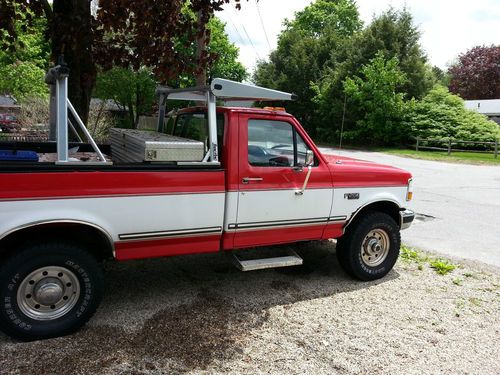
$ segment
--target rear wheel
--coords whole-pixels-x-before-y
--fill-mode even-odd
[[[381,212],[370,212],[347,228],[345,235],[338,240],[337,245],[337,257],[342,268],[353,277],[366,281],[378,279],[386,275],[393,267],[396,262],[399,255],[400,243],[400,234],[399,227],[391,216]]]
[[[48,243],[29,245],[3,263],[0,267],[0,329],[10,336],[22,340],[33,340],[66,335],[73,332],[82,326],[93,314],[98,306],[101,299],[103,286],[103,277],[102,272],[96,259],[79,246],[70,242],[53,242]]]

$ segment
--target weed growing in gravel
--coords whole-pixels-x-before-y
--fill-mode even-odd
[[[417,263],[418,270],[423,270],[424,264],[428,263],[430,267],[434,269],[437,273],[441,275],[445,275],[460,266],[452,264],[452,263],[445,259],[439,258],[431,258],[421,251],[414,248],[411,248],[405,245],[402,245],[400,251],[400,257],[403,262],[410,263],[414,262]],[[456,285],[461,285],[462,280],[457,279],[453,281]],[[465,273],[464,276],[467,277],[473,277],[472,273]]]
[[[420,265],[428,259],[427,256],[424,255],[419,251],[413,248],[408,247],[404,245],[402,245],[400,251],[400,255],[401,259],[407,262],[416,262]]]
[[[459,278],[455,278],[454,280],[453,278],[453,284],[458,285],[456,286],[461,286],[463,282],[463,280]]]
[[[456,266],[443,259],[434,259],[429,262],[429,263],[432,268],[435,269],[436,272],[441,275],[445,275],[450,272],[454,270]]]

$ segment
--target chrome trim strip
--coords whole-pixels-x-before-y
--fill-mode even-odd
[[[318,225],[319,224],[325,224],[325,226],[329,223],[325,221],[324,222],[318,223],[311,222],[311,223],[296,224],[282,225],[264,226],[260,227],[249,227],[245,228],[229,229],[225,232],[237,233],[239,232],[254,231],[259,231],[272,230],[290,228],[299,228]]]
[[[335,189],[335,190],[342,189],[361,189],[384,188],[398,188],[407,187],[407,185],[379,185],[375,186],[327,186],[319,187],[321,186],[313,187],[309,187],[308,190],[314,190]],[[296,189],[284,188],[266,188],[246,189],[230,189],[225,192],[245,192],[245,193],[257,191],[296,191]]]
[[[347,217],[348,216],[334,216],[327,219],[331,222],[342,222],[346,221]]]
[[[257,192],[266,191],[270,192],[277,191],[283,192],[281,191],[289,191],[293,192],[297,191],[297,188],[259,188],[251,189],[245,188],[249,185],[241,183],[243,184],[241,185],[246,185],[241,189],[232,189],[225,191],[228,192],[235,192],[242,193]],[[325,187],[309,187],[308,190],[320,190],[333,189],[333,187],[331,186],[327,186]],[[257,186],[259,185],[254,185]]]
[[[171,237],[180,236],[195,235],[217,233],[221,233],[223,228],[219,226],[217,227],[196,228],[190,229],[186,229],[165,231],[149,232],[135,233],[123,234],[119,234],[119,240],[144,239],[154,238]]]
[[[114,258],[116,258],[115,248],[113,239],[109,232],[100,226],[89,222],[79,220],[69,219],[53,219],[51,220],[43,220],[37,221],[19,226],[12,229],[0,235],[0,240],[17,231],[36,226],[50,224],[60,224],[58,223],[67,224],[77,224],[89,226],[94,228],[100,231],[107,239],[110,245],[112,252]]]
[[[232,223],[228,225],[228,229],[249,229],[270,228],[292,226],[300,226],[312,224],[327,223],[329,219],[325,217],[323,218],[297,219],[293,220],[264,221],[262,222],[237,223]]]

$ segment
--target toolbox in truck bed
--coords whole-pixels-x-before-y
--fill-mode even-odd
[[[200,162],[204,158],[205,150],[204,142],[174,136],[156,132],[127,129],[112,128],[110,132],[111,147],[112,157],[115,162],[172,162],[176,161],[183,162]]]

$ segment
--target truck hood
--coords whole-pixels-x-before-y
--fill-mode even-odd
[[[410,172],[394,167],[382,164],[378,164],[373,162],[336,155],[322,154],[327,161],[333,177],[334,186],[370,187],[381,186],[398,186],[407,185],[409,179],[413,177]]]

